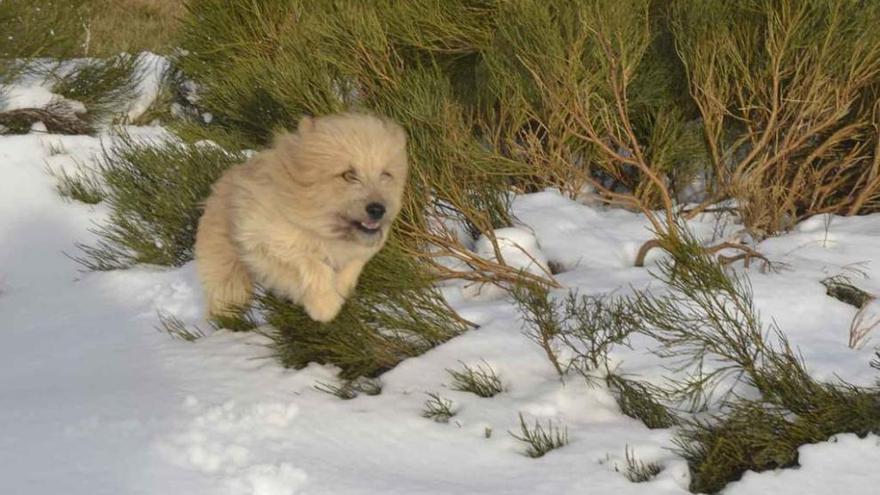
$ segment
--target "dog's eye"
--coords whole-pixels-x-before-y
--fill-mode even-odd
[[[387,172],[382,172],[381,177],[383,178],[381,179],[389,180],[393,179],[393,175],[391,173]]]
[[[355,183],[359,181],[358,177],[355,171],[351,169],[340,175],[343,179],[350,183]]]

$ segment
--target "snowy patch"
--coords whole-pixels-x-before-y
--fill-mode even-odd
[[[99,137],[38,135],[0,137],[0,373],[0,473],[4,493],[68,493],[72,495],[132,493],[257,494],[442,494],[537,495],[565,493],[687,494],[687,465],[672,450],[672,430],[651,430],[621,413],[610,391],[600,385],[588,386],[574,375],[562,383],[541,349],[523,334],[519,315],[507,299],[449,298],[463,316],[482,325],[382,375],[383,393],[344,401],[314,389],[316,382],[333,382],[336,368],[313,364],[301,370],[283,369],[272,357],[268,339],[256,333],[218,331],[193,343],[179,342],[156,330],[158,311],[207,329],[193,263],[176,269],[141,267],[115,272],[85,273],[64,254],[76,254],[75,242],[95,242],[89,228],[106,218],[107,209],[60,199],[46,165],[72,173],[93,165],[113,137],[105,134]],[[880,214],[852,218],[818,217],[801,224],[793,232],[763,241],[757,248],[772,260],[787,263],[780,272],[747,271],[764,321],[777,321],[816,378],[873,384],[877,373],[868,366],[877,339],[856,350],[846,345],[856,308],[827,296],[820,280],[841,273],[851,274],[859,287],[880,294]],[[637,249],[652,236],[644,216],[616,209],[594,208],[550,191],[516,197],[512,208],[521,225],[496,232],[506,263],[542,275],[552,259],[564,269],[555,278],[566,288],[588,295],[622,292],[655,284],[648,270],[631,266]],[[878,482],[878,436],[839,435],[835,441],[800,448],[800,469],[748,474],[724,492],[736,495],[816,493],[873,493]],[[537,460],[523,456],[523,445],[507,433],[518,430],[518,415],[568,428],[571,443]],[[452,389],[448,369],[460,369],[461,363],[492,365],[506,387],[492,399]],[[660,383],[669,372],[644,341],[635,341],[632,349],[614,348],[610,358],[620,371]],[[632,484],[619,471],[628,447],[641,461],[658,463],[664,469],[650,482]],[[455,403],[456,415],[444,425],[421,416],[428,393],[435,393]],[[723,238],[733,232],[704,215],[691,226],[701,239]],[[137,139],[167,139],[170,135],[160,128],[126,128]],[[493,260],[494,250],[485,238],[472,247],[482,256]],[[649,267],[664,254],[651,252]]]
[[[744,495],[769,493],[780,494],[814,493],[818,494],[845,493],[849,495],[872,495],[877,493],[877,471],[868,467],[880,464],[880,437],[872,434],[860,439],[854,434],[837,435],[831,441],[800,447],[798,459],[800,467],[796,469],[785,469],[762,473],[746,472],[741,481],[730,484],[723,493],[730,495]]]
[[[485,234],[476,241],[474,251],[481,258],[508,266],[515,270],[519,270],[546,278],[552,277],[547,260],[535,236],[530,232],[522,228],[504,228],[494,230],[495,244]],[[481,300],[490,300],[504,297],[507,293],[505,289],[491,284],[469,284],[464,286],[463,291],[465,297]],[[500,252],[501,260],[497,259]]]
[[[165,57],[149,52],[144,52],[139,55],[135,72],[135,77],[138,82],[135,92],[135,96],[126,110],[129,121],[133,121],[142,115],[153,103],[161,90],[161,86],[166,73],[170,67],[170,61]]]

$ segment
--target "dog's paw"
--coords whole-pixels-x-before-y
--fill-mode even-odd
[[[336,277],[336,290],[345,297],[349,297],[352,293],[357,285],[359,276],[363,268],[364,263],[360,261],[356,261],[351,263],[339,272]]]
[[[354,290],[357,284],[357,278],[349,279],[344,279],[341,277],[337,278],[336,290],[345,297],[350,296]]]
[[[336,293],[324,295],[323,297],[316,297],[304,302],[304,308],[309,317],[317,322],[326,323],[333,320],[339,313],[344,303],[344,299]]]

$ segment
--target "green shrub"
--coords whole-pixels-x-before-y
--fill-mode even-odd
[[[504,391],[503,383],[494,370],[488,363],[471,367],[462,363],[463,371],[447,369],[447,372],[452,376],[453,380],[452,389],[456,390],[469,392],[484,398],[490,398]]]
[[[210,144],[186,145],[170,141],[158,142],[139,141],[127,135],[120,135],[114,145],[105,150],[103,160],[97,168],[110,212],[109,220],[94,231],[100,237],[96,246],[80,245],[83,254],[77,260],[91,270],[108,270],[129,267],[137,263],[143,263],[170,266],[179,266],[191,260],[195,234],[200,212],[199,204],[208,196],[211,185],[229,167],[244,161],[243,154],[229,152]]]
[[[23,61],[39,57],[63,58],[73,55],[80,49],[85,37],[85,32],[82,27],[83,9],[84,0],[61,1],[57,0],[4,0],[0,5],[0,24],[3,28],[3,33],[0,37],[0,85],[9,83],[25,71],[35,69],[33,65],[25,65]],[[0,108],[4,100],[4,90],[0,87]],[[51,70],[51,67],[44,67],[40,70]]]
[[[856,214],[877,211],[880,206],[880,177],[877,173],[877,98],[880,87],[880,35],[874,27],[880,17],[880,5],[876,2],[854,2],[846,0],[765,0],[721,2],[680,0],[670,2],[670,18],[676,46],[687,71],[691,94],[701,116],[714,178],[709,182],[718,199],[736,197],[744,223],[756,237],[766,236],[790,228],[796,221],[818,213]]]
[[[550,451],[567,445],[569,442],[567,427],[561,427],[553,424],[552,420],[548,420],[546,428],[536,421],[533,427],[529,427],[521,414],[519,414],[520,430],[519,435],[509,431],[509,434],[526,445],[525,455],[532,458],[536,458],[541,457]]]
[[[418,355],[464,331],[467,327],[446,305],[439,293],[433,289],[431,279],[426,277],[415,262],[401,254],[395,240],[391,239],[388,245],[367,264],[354,294],[346,303],[337,317],[329,323],[320,323],[310,319],[302,308],[270,293],[260,294],[258,304],[271,328],[266,333],[273,341],[275,354],[284,365],[300,368],[311,362],[333,364],[340,368],[340,378],[351,379],[361,376],[375,376],[393,367],[405,358]]]
[[[429,393],[422,414],[423,417],[427,418],[440,423],[448,423],[449,419],[456,415],[457,413],[453,406],[453,402],[440,396],[439,394],[433,393]]]
[[[62,58],[72,55],[82,48],[86,33],[82,26],[85,0],[60,1],[56,0],[4,0],[0,5],[0,25],[4,28],[3,35],[0,39],[0,61],[6,62],[16,59],[28,59],[40,57]]]
[[[197,326],[188,327],[185,322],[173,315],[159,312],[158,316],[159,320],[159,325],[155,328],[160,332],[165,333],[172,338],[186,342],[193,342],[206,336],[205,332]]]
[[[86,109],[86,119],[92,125],[104,122],[117,115],[134,95],[139,82],[135,70],[139,62],[139,57],[124,54],[107,59],[90,59],[78,65],[71,71],[58,78],[53,87],[53,92],[69,99],[83,103]]]
[[[677,439],[678,451],[689,463],[691,474],[690,491],[697,493],[717,493],[728,483],[739,479],[747,470],[762,471],[797,466],[798,450],[802,445],[826,441],[838,433],[855,433],[861,436],[880,432],[880,394],[876,391],[859,390],[853,387],[821,384],[819,397],[802,397],[801,402],[810,404],[807,412],[795,414],[783,407],[760,400],[742,400],[732,403],[727,411],[708,420],[686,422]]]
[[[609,373],[608,356],[614,345],[628,345],[628,338],[635,330],[626,299],[600,295],[580,295],[575,291],[569,291],[563,300],[554,299],[547,288],[536,284],[522,283],[511,291],[523,319],[525,334],[541,347],[561,378],[572,368],[589,380],[593,380],[596,372]],[[561,345],[567,348],[571,357],[564,361],[560,360],[558,350]]]
[[[606,377],[606,382],[611,390],[615,393],[615,397],[622,413],[628,416],[641,421],[649,428],[653,429],[660,428],[669,428],[679,424],[680,418],[666,405],[661,400],[664,394],[656,386],[610,373]]]
[[[650,462],[646,463],[636,458],[634,452],[627,446],[625,450],[625,464],[623,474],[628,480],[634,483],[640,483],[649,481],[658,475],[662,470],[662,466],[656,463]]]
[[[691,474],[691,491],[715,493],[748,470],[760,471],[797,465],[797,448],[805,444],[825,441],[835,434],[849,432],[861,435],[880,432],[880,387],[858,387],[845,383],[823,383],[812,378],[781,332],[775,327],[765,328],[755,308],[748,280],[741,276],[728,275],[721,264],[711,258],[694,239],[685,236],[675,239],[665,239],[673,259],[661,263],[657,277],[666,283],[669,291],[661,296],[640,292],[629,301],[635,316],[661,345],[658,354],[675,360],[672,367],[688,375],[657,395],[689,400],[693,408],[706,409],[722,380],[729,386],[750,387],[757,398],[745,399],[744,394],[732,395],[733,388],[722,389],[720,408],[708,419],[692,419],[682,422],[677,439],[679,451],[688,461]]]
[[[365,377],[360,377],[356,379],[348,379],[339,384],[333,384],[321,382],[317,382],[314,388],[319,391],[335,396],[340,399],[345,400],[350,400],[356,398],[362,393],[372,396],[381,394],[382,388],[382,383],[377,379],[372,379]]]
[[[97,204],[104,200],[106,196],[98,175],[93,172],[89,172],[72,175],[63,170],[57,171],[49,171],[57,180],[56,188],[61,196],[87,204]]]

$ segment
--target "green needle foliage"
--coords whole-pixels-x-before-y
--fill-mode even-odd
[[[63,170],[57,171],[49,171],[57,180],[56,188],[61,196],[87,204],[97,204],[104,200],[106,196],[98,175],[93,172],[89,172],[72,175]]]
[[[8,84],[25,71],[34,68],[24,65],[22,61],[39,57],[53,57],[62,58],[75,54],[81,47],[85,33],[82,27],[85,0],[4,0],[0,5],[0,25],[3,29],[3,33],[0,37],[0,84]],[[4,91],[0,87],[0,109],[3,105]]]
[[[207,335],[197,326],[188,327],[186,323],[177,317],[171,314],[159,313],[159,325],[155,328],[159,331],[167,334],[172,338],[186,342],[193,342]]]
[[[541,457],[552,450],[563,447],[569,443],[567,427],[560,427],[553,424],[552,420],[548,420],[546,427],[542,426],[538,420],[531,428],[525,421],[521,413],[519,414],[520,428],[520,434],[509,432],[512,437],[526,444],[526,448],[525,455],[532,458],[536,458]]]
[[[640,483],[649,481],[658,475],[662,470],[662,466],[656,463],[650,462],[646,463],[636,458],[634,452],[627,446],[625,450],[625,459],[624,476],[630,481],[634,483]]]
[[[123,105],[134,96],[138,81],[135,70],[139,62],[139,57],[123,54],[107,59],[89,60],[79,65],[70,72],[60,77],[53,86],[53,92],[72,100],[85,104],[87,121],[91,124],[105,123],[121,111]]]
[[[614,393],[622,413],[628,416],[642,421],[650,429],[662,428],[670,428],[680,423],[680,418],[673,412],[658,398],[663,396],[663,391],[652,385],[611,373],[606,376],[606,382]]]
[[[86,33],[83,29],[84,7],[86,0],[4,0],[0,5],[0,25],[4,28],[3,35],[0,39],[0,60],[5,62],[17,59],[27,59],[39,57],[52,57],[61,58],[71,55],[80,49]]]
[[[449,419],[457,414],[451,400],[446,399],[435,393],[428,393],[428,398],[425,403],[422,415],[424,417],[440,423],[448,423]]]
[[[96,228],[99,239],[96,246],[79,245],[83,254],[76,259],[91,270],[106,270],[126,268],[138,263],[172,266],[179,266],[191,260],[195,234],[200,212],[199,204],[206,198],[214,181],[229,167],[244,161],[244,155],[230,152],[209,144],[187,145],[170,141],[158,142],[143,142],[126,135],[120,135],[115,143],[105,150],[103,159],[96,171],[100,176],[106,203],[111,212],[107,223]]]
[[[343,400],[350,400],[356,398],[362,393],[372,396],[379,395],[382,390],[382,383],[377,379],[371,379],[364,377],[346,380],[339,384],[332,384],[321,382],[317,382],[314,388],[319,391],[333,395]]]
[[[272,328],[266,333],[274,342],[273,350],[284,365],[299,368],[311,362],[334,364],[340,368],[339,378],[351,379],[361,376],[373,377],[392,368],[405,358],[416,356],[457,335],[467,328],[447,307],[438,292],[433,289],[431,279],[426,277],[415,262],[401,255],[395,241],[391,241],[382,251],[367,264],[354,294],[346,303],[339,315],[330,323],[320,323],[310,319],[302,308],[270,293],[260,295],[258,304]]]
[[[843,0],[740,0],[728,2],[679,0],[669,2],[671,25],[677,50],[687,70],[690,92],[702,118],[713,174],[712,186],[720,197],[731,196],[738,198],[744,222],[754,235],[769,235],[789,228],[798,220],[824,211],[850,215],[876,211],[880,202],[880,178],[878,174],[877,99],[880,80],[880,34],[874,27],[880,18],[880,3]]]
[[[563,300],[554,299],[547,288],[536,284],[522,283],[511,292],[522,316],[526,335],[543,349],[559,375],[564,376],[569,370],[574,369],[589,380],[595,379],[595,371],[608,372],[608,356],[614,345],[628,345],[628,338],[635,328],[626,299],[604,296],[580,295],[570,290]],[[566,347],[572,357],[566,360],[560,359],[558,349],[561,345]]]
[[[463,371],[447,369],[447,372],[452,376],[453,380],[452,389],[462,391],[470,392],[480,397],[489,398],[494,396],[504,391],[503,383],[494,370],[489,364],[484,362],[484,364],[471,367],[462,363]]]
[[[660,344],[659,355],[677,360],[677,371],[687,371],[686,378],[675,383],[664,395],[668,397],[688,399],[693,407],[706,408],[717,386],[723,382],[727,388],[721,395],[726,398],[708,419],[693,419],[682,422],[677,441],[680,451],[691,467],[691,491],[715,493],[748,470],[760,471],[797,465],[797,448],[804,444],[825,441],[837,433],[851,432],[861,435],[880,432],[880,387],[855,387],[847,383],[823,383],[812,378],[781,332],[774,327],[765,327],[755,309],[747,278],[726,274],[723,267],[702,250],[695,240],[685,235],[674,239],[664,239],[671,247],[672,260],[661,263],[657,276],[667,284],[668,294],[654,295],[642,292],[630,299],[633,314]],[[733,386],[749,387],[756,398],[746,399],[733,394]]]

